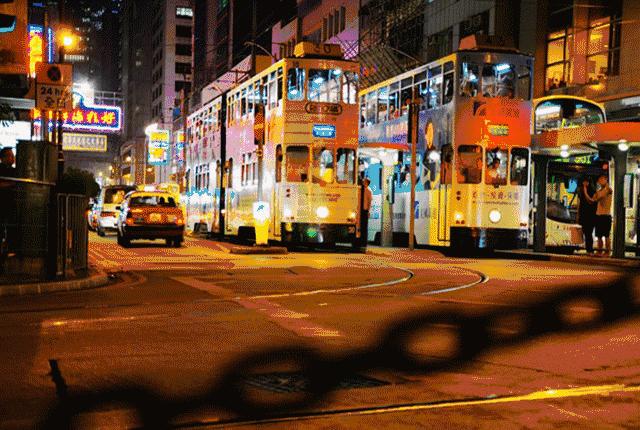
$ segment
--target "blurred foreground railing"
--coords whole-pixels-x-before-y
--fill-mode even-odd
[[[57,194],[54,183],[30,179],[0,177],[0,283],[20,283],[64,278],[72,276],[83,276],[87,270],[88,233],[84,214],[88,203],[86,197],[77,195]]]
[[[606,285],[575,286],[553,294],[544,300],[523,303],[509,308],[471,314],[457,307],[427,311],[393,322],[383,333],[376,343],[366,348],[330,355],[302,346],[269,349],[238,358],[203,392],[181,398],[168,398],[143,385],[110,386],[76,390],[67,386],[57,365],[52,368],[52,378],[56,384],[59,400],[42,422],[42,429],[70,429],[76,419],[115,406],[134,411],[141,426],[146,429],[166,429],[177,424],[177,418],[199,411],[212,410],[231,412],[234,417],[214,424],[263,419],[269,420],[305,415],[304,411],[329,397],[345,378],[358,372],[377,370],[428,374],[470,365],[479,356],[500,347],[513,346],[551,334],[576,333],[593,330],[637,316],[640,310],[640,279],[628,276]],[[250,384],[250,378],[260,372],[283,366],[301,375],[305,385],[302,392],[277,394],[264,392],[256,394],[255,387]],[[443,336],[452,342],[444,342],[454,347],[439,349]],[[416,345],[429,348],[416,354]]]

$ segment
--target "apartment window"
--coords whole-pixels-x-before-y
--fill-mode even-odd
[[[570,80],[574,61],[574,36],[572,28],[568,28],[549,34],[547,42],[547,50],[545,84],[545,89],[550,90],[558,88],[565,87]]]
[[[175,72],[181,74],[190,74],[191,72],[191,64],[189,63],[188,63],[179,62],[175,63]]]
[[[452,28],[449,28],[442,31],[432,35],[428,36],[427,41],[427,50],[428,62],[445,56],[452,52],[452,34],[453,36]]]
[[[322,29],[317,31],[321,32],[321,40],[324,41],[333,37],[345,30],[346,26],[346,7],[340,7],[339,9],[335,10],[327,17],[323,18],[323,22]]]
[[[190,82],[182,81],[176,81],[174,87],[176,93],[181,91],[184,87],[186,93],[188,93],[190,92],[191,84]]]
[[[192,8],[188,7],[177,7],[176,10],[176,15],[177,17],[186,18],[192,18],[193,16],[193,12]]]
[[[177,25],[176,28],[176,36],[178,37],[187,38],[191,38],[192,32],[191,27],[189,26],[181,25]]]
[[[193,55],[192,54],[192,49],[191,45],[181,44],[176,44],[175,49],[176,55],[189,56]]]
[[[595,19],[590,22],[588,38],[587,55],[587,84],[597,84],[608,75],[615,75],[619,74],[620,45],[620,22],[614,18],[606,17]]]

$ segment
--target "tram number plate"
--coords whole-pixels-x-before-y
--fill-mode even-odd
[[[161,221],[161,214],[157,213],[151,213],[149,217],[150,222],[152,222],[157,223]]]

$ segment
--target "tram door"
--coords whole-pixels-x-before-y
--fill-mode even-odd
[[[452,181],[453,157],[453,150],[451,145],[444,145],[441,150],[440,165],[440,180],[438,184],[437,202],[438,240],[442,242],[450,242],[450,202]]]
[[[233,172],[233,159],[229,159],[227,163],[223,186],[226,190],[225,197],[225,232],[232,232],[232,222],[234,206],[233,199],[235,195],[233,188],[232,178]]]
[[[271,207],[272,221],[272,231],[275,237],[281,237],[281,216],[283,208],[282,203],[282,174],[283,154],[281,145],[277,145],[275,152],[275,184],[273,188]]]

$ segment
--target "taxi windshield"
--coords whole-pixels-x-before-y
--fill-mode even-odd
[[[132,196],[129,205],[132,207],[157,206],[162,207],[170,207],[175,208],[176,204],[174,198],[169,196],[147,195],[142,196]]]

